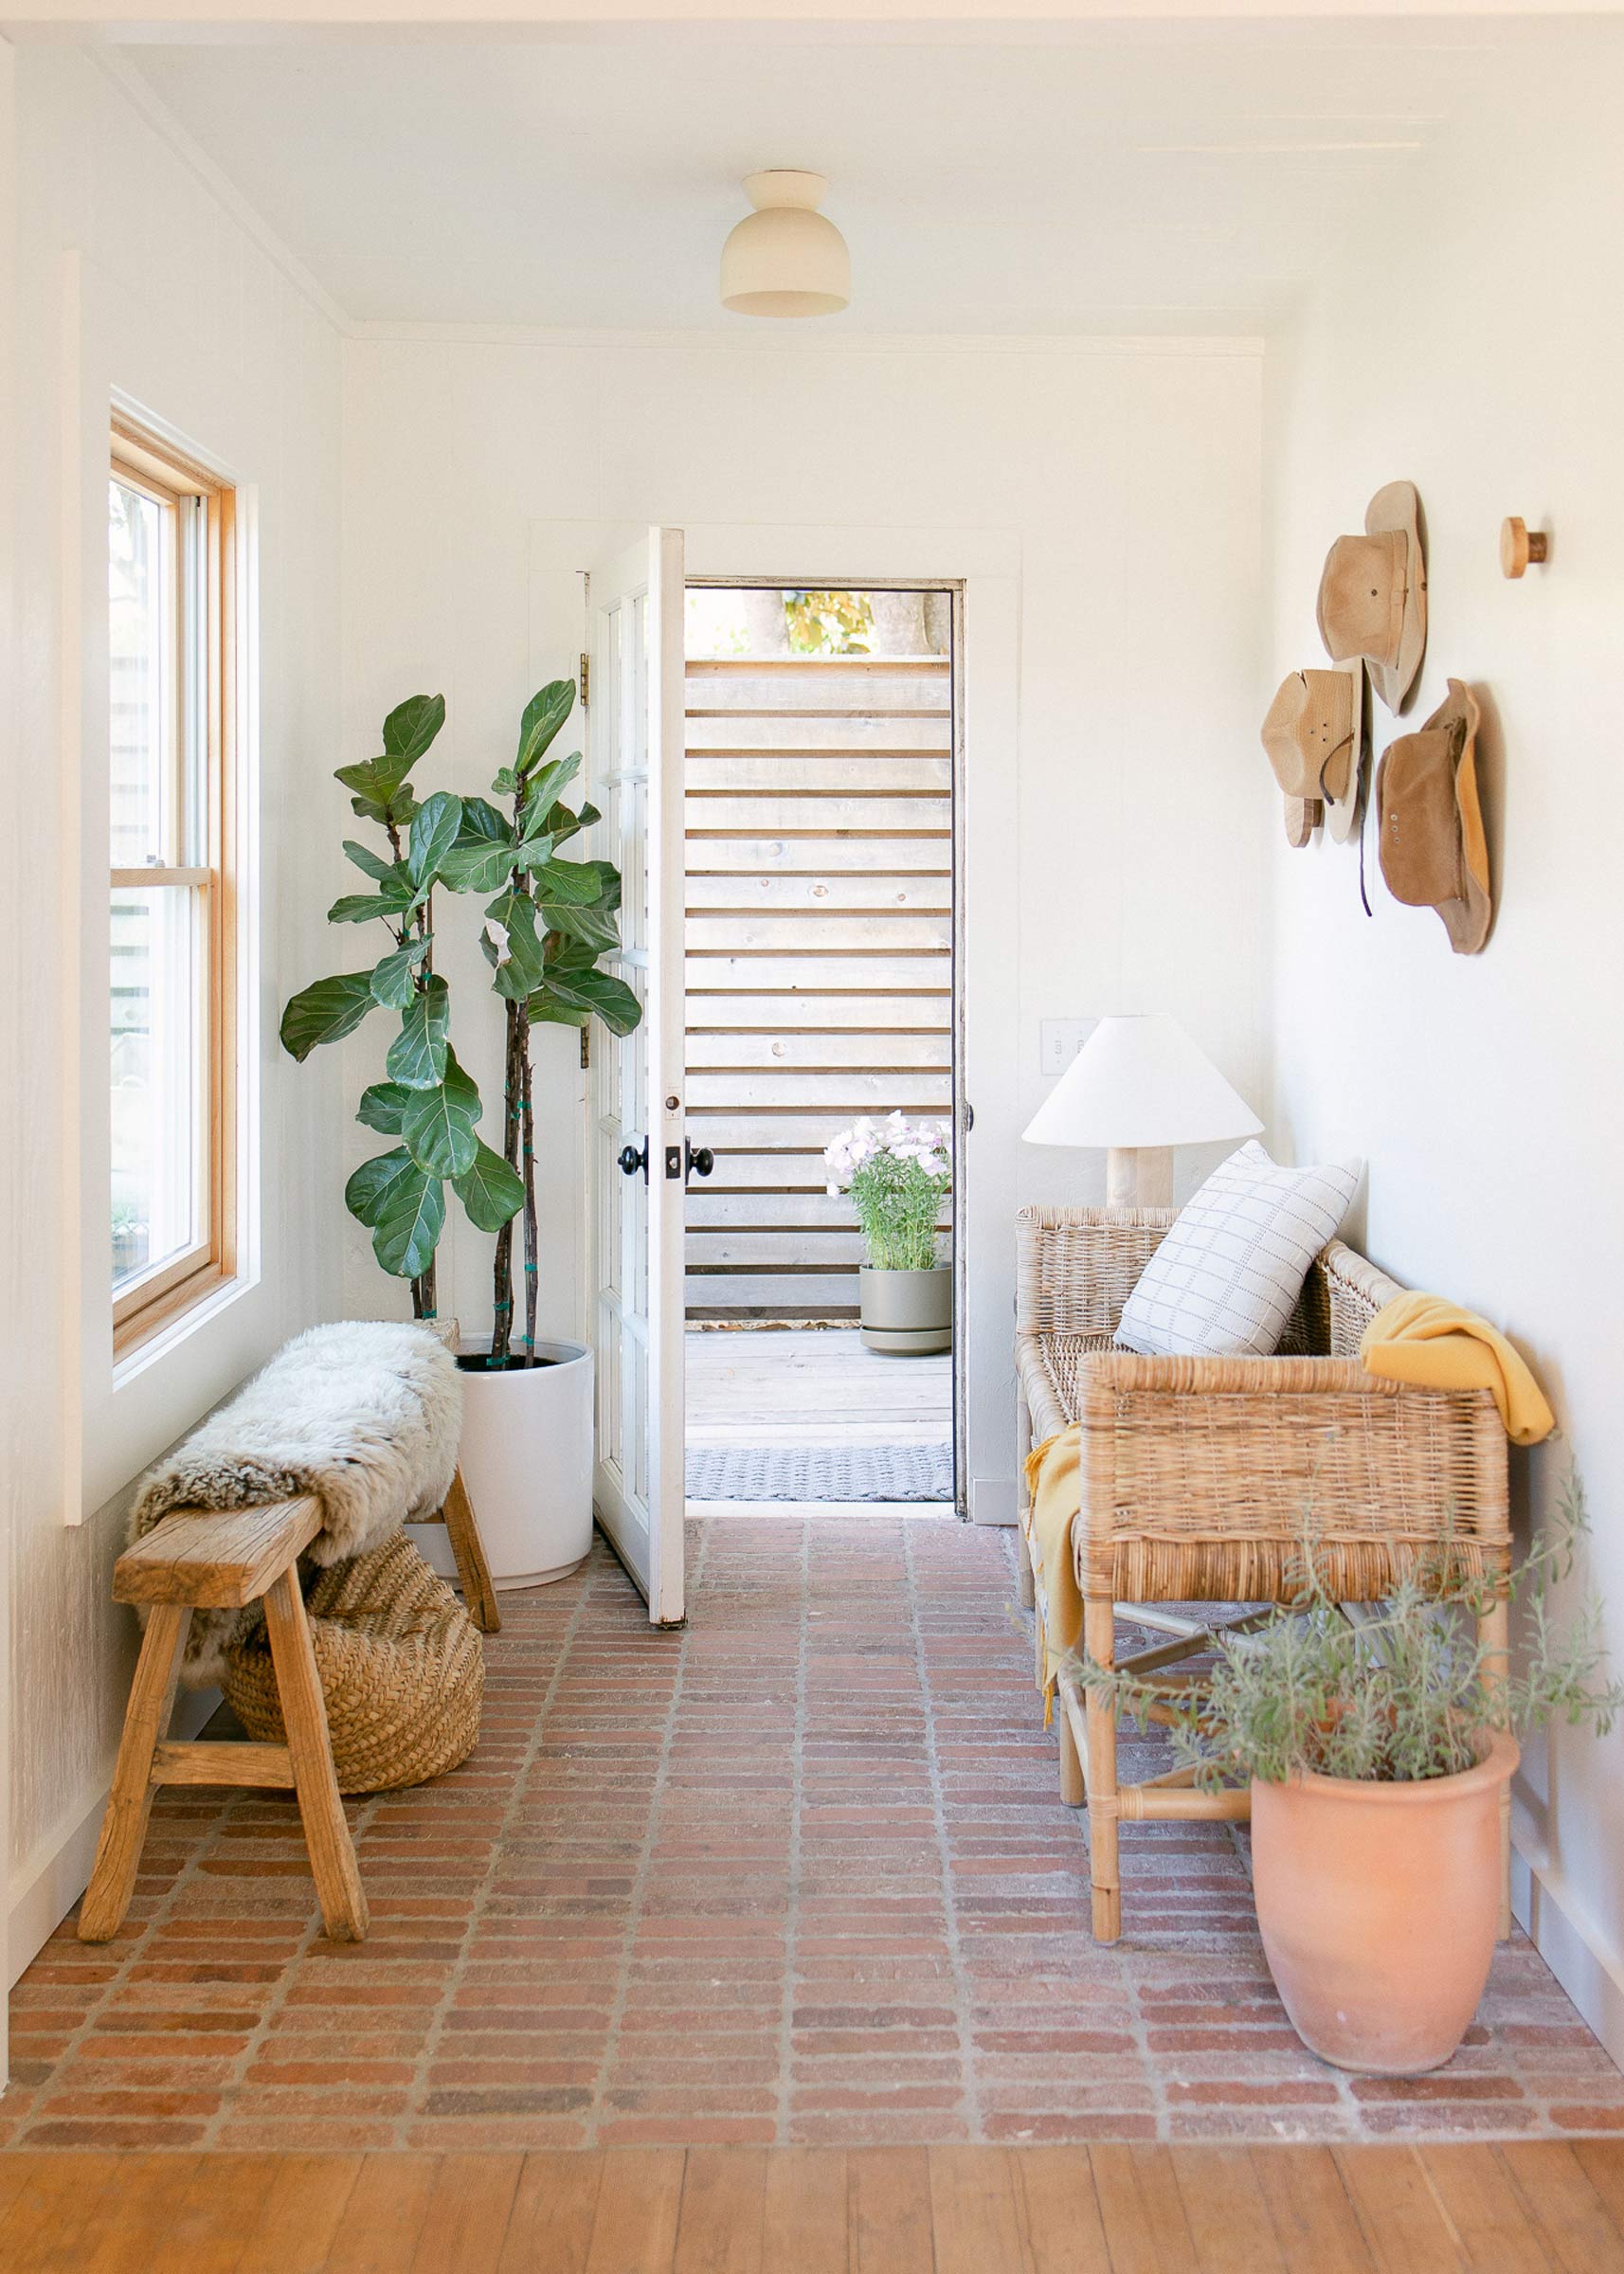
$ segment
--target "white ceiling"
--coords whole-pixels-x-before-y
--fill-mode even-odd
[[[748,332],[717,305],[716,266],[723,236],[748,208],[737,183],[758,166],[810,166],[833,177],[827,211],[848,236],[854,262],[853,307],[820,330],[994,334],[1253,330],[1279,317],[1337,233],[1385,208],[1398,183],[1528,27],[1392,21],[1362,24],[1098,25],[1017,43],[664,32],[612,41],[143,46],[126,51],[154,93],[353,319]]]

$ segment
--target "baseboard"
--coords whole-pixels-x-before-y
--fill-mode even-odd
[[[1579,2013],[1615,2063],[1624,2068],[1624,1955],[1614,1948],[1587,1916],[1555,1865],[1532,1843],[1532,1856],[1514,1843],[1512,1858],[1512,1904],[1514,1913]]]
[[[54,1828],[11,1876],[7,1925],[8,1987],[14,1984],[79,1899],[88,1884],[109,1790],[105,1785],[74,1818]],[[171,1734],[181,1742],[196,1737],[222,1703],[218,1688],[184,1693],[177,1703]]]
[[[1009,1527],[1019,1523],[1016,1480],[1012,1478],[971,1478],[967,1505],[971,1521],[979,1525]]]

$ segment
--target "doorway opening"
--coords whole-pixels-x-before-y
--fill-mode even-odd
[[[691,1514],[954,1514],[960,1503],[953,1302],[958,1182],[941,1177],[959,1123],[956,799],[962,601],[957,587],[699,580],[685,594],[685,838],[687,1119],[693,1144],[713,1166],[689,1183],[685,1234],[688,1508]],[[857,1154],[897,1141],[942,1190],[921,1195],[916,1177],[913,1269],[867,1274],[848,1158],[830,1166],[826,1148],[857,1129]]]

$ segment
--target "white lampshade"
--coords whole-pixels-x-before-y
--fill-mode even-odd
[[[749,175],[743,186],[757,210],[734,226],[724,246],[721,266],[721,298],[728,309],[757,316],[798,317],[839,312],[850,300],[850,257],[845,242],[835,226],[816,210],[830,185],[821,174],[790,169],[771,169]]]
[[[1255,1135],[1262,1123],[1170,1015],[1104,1017],[1025,1130],[1024,1140],[1035,1144],[1122,1149],[1164,1147]]]

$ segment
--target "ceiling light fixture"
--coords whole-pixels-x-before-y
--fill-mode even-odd
[[[768,169],[747,176],[742,187],[757,209],[734,227],[722,249],[721,292],[723,306],[739,313],[765,317],[801,317],[833,313],[847,307],[850,298],[850,256],[841,233],[816,209],[830,188],[827,179],[818,173],[791,169]]]

